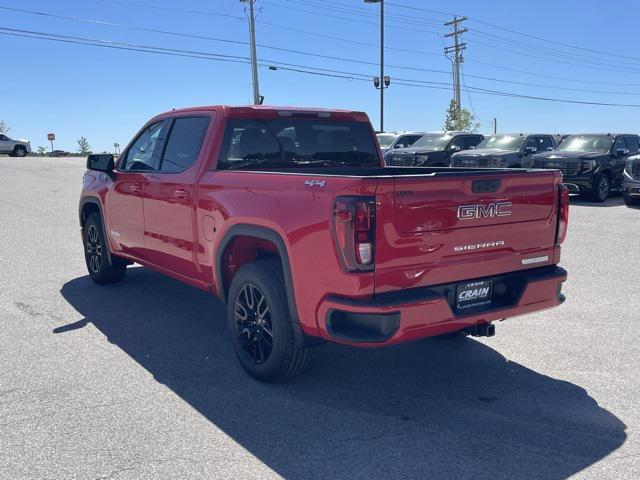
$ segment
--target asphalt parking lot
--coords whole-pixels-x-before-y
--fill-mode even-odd
[[[571,478],[640,479],[640,342],[640,209],[626,208],[619,196],[599,205],[573,200],[569,236],[564,248],[562,265],[569,271],[565,304],[558,309],[517,318],[497,325],[497,336],[489,339],[436,339],[380,350],[361,350],[332,345],[318,348],[306,374],[284,385],[262,385],[247,377],[237,363],[228,340],[223,312],[215,298],[140,267],[131,267],[124,282],[102,288],[86,276],[76,210],[85,162],[80,159],[0,158],[0,478],[346,478],[560,479]]]

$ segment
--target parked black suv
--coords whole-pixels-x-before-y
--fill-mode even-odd
[[[536,153],[552,150],[556,147],[554,136],[549,134],[500,134],[487,137],[473,150],[452,154],[451,167],[467,167],[526,168],[530,167],[530,156]]]
[[[623,181],[622,185],[625,204],[629,206],[636,205],[640,205],[640,155],[634,156],[627,159],[625,169],[623,175]]]
[[[387,166],[414,166],[449,167],[451,155],[456,152],[473,148],[479,144],[484,138],[482,135],[462,132],[442,132],[438,133],[427,133],[410,147],[389,151],[385,157],[385,162]]]
[[[539,154],[532,156],[532,168],[549,168],[560,169],[564,176],[563,181],[568,188],[570,192],[583,195],[597,202],[604,202],[612,190],[620,190],[626,161],[629,156],[640,153],[640,139],[637,135],[627,134],[581,134],[568,136],[553,152]]]

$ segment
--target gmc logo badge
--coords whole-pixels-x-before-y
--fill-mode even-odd
[[[512,202],[496,202],[485,205],[478,204],[476,205],[467,205],[459,206],[457,214],[458,219],[463,220],[485,218],[510,216],[512,214],[511,210]]]

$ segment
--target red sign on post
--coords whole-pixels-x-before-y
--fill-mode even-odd
[[[55,139],[55,135],[54,133],[50,133],[47,135],[47,139],[50,141],[54,141]]]

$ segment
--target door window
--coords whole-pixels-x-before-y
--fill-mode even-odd
[[[536,137],[528,137],[526,140],[524,147],[526,152],[527,147],[528,148],[534,148],[537,152],[539,151],[538,138]]]
[[[640,144],[638,138],[639,137],[632,136],[628,136],[630,137],[626,137],[626,143],[627,147],[630,151],[630,154],[637,154],[640,150]]]
[[[464,149],[470,149],[473,147],[475,147],[482,141],[482,137],[478,136],[466,136],[464,140]]]
[[[164,151],[160,168],[160,172],[173,173],[180,172],[185,170],[192,166],[195,162],[201,147],[204,136],[209,123],[209,117],[185,117],[175,119],[168,138]]]
[[[613,149],[613,151],[614,155],[617,151],[622,149],[626,151],[627,147],[624,137],[618,137],[615,142]]]
[[[544,152],[550,150],[548,149],[553,149],[554,145],[553,144],[552,138],[548,136],[542,136],[537,138],[538,147],[537,148],[538,152]]]
[[[155,166],[155,157],[154,152],[156,148],[159,136],[162,129],[163,122],[159,122],[153,124],[148,127],[143,132],[136,140],[132,146],[128,151],[122,165],[121,170],[128,170],[137,171],[141,170],[145,171],[154,170]]]
[[[409,147],[413,145],[416,141],[422,137],[422,135],[406,135],[401,137],[398,141],[396,145],[397,149],[399,144],[403,145],[405,147]]]
[[[457,147],[461,150],[465,150],[466,146],[465,137],[461,136],[457,136],[451,143],[451,149],[455,149],[452,147]]]

